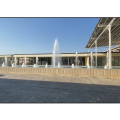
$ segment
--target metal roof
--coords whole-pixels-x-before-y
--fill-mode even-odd
[[[97,47],[108,46],[109,46],[109,31],[106,29],[105,29],[112,20],[114,19],[113,24],[112,22],[111,33],[111,45],[120,45],[120,18],[101,18],[98,23],[93,33],[92,34],[92,35],[88,42],[86,46],[86,48],[91,48],[95,47],[95,41],[97,38]]]
[[[111,49],[111,52],[117,53],[120,52],[120,45],[117,46]],[[106,52],[110,51],[108,50],[106,51],[104,52]]]

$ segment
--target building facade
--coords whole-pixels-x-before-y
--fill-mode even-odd
[[[21,64],[25,63],[25,58],[26,60],[26,65],[32,65],[36,64],[41,65],[41,66],[46,64],[47,63],[48,65],[52,65],[52,54],[15,54],[13,55],[1,55],[0,58],[0,66],[2,66],[3,62],[6,64],[8,65],[6,66],[11,66],[13,62],[14,64],[15,62],[15,58],[16,60],[16,65],[23,65]],[[72,64],[76,64],[75,59],[76,61],[76,54],[74,53],[62,53],[64,54],[60,54],[61,58],[61,65],[66,66],[71,66]],[[91,58],[90,60],[91,56],[90,53],[78,53],[78,66],[87,66],[91,65]],[[107,52],[100,52],[102,53],[97,53],[97,66],[105,66],[107,62]],[[112,66],[120,66],[120,53],[118,52],[114,52],[116,53],[112,53]],[[96,63],[96,53],[93,53],[93,64],[95,67]]]

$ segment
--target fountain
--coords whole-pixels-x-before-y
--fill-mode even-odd
[[[33,66],[35,69],[36,65],[36,64],[34,64]]]
[[[75,64],[72,64],[72,68],[75,68],[74,65]]]
[[[2,67],[5,67],[5,63],[3,61]]]
[[[58,68],[60,68],[60,62],[58,62]]]
[[[7,65],[7,57],[5,57],[5,63],[4,63],[6,67]]]
[[[46,63],[45,68],[48,68],[48,63]]]
[[[12,67],[15,67],[15,63],[12,63]]]
[[[26,67],[25,62],[24,64],[23,62],[22,67]]]
[[[80,60],[78,58],[78,53],[76,51],[76,58],[75,60],[76,66],[77,69],[80,63]]]
[[[75,63],[76,61],[76,66],[77,68],[78,57],[78,53],[76,51],[76,58]]]
[[[38,68],[39,67],[38,64],[38,57],[36,57],[36,64],[33,65],[34,68]]]
[[[26,57],[25,55],[25,59],[23,65],[22,63],[22,67],[26,67]]]
[[[105,64],[104,69],[108,69],[108,66],[106,65]]]
[[[38,68],[39,66],[36,64],[33,65],[34,68]]]
[[[90,65],[88,64],[87,68],[90,69]]]
[[[56,67],[57,66],[60,61],[61,63],[60,50],[59,44],[57,39],[56,38],[54,45],[52,59],[52,63],[53,67]]]

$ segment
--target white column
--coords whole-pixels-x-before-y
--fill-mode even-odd
[[[106,64],[108,68],[109,65],[109,55],[107,51],[107,57],[106,55],[107,60],[106,58]]]
[[[96,68],[97,66],[97,41],[95,42],[96,50]]]
[[[93,68],[93,53],[91,51],[90,55],[91,53],[91,68]]]
[[[111,25],[109,25],[109,69],[113,68],[112,67],[112,63],[111,54]]]
[[[68,58],[68,67],[69,65],[69,56]]]
[[[36,57],[36,64],[38,64],[38,57]]]

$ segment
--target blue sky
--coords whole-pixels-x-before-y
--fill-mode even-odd
[[[59,43],[60,47],[62,53],[69,53],[82,52],[86,52],[88,51],[85,47],[95,28],[99,20],[99,18],[0,18],[0,54],[21,54],[40,53],[52,53],[53,49],[53,45],[56,38],[57,38]]]

